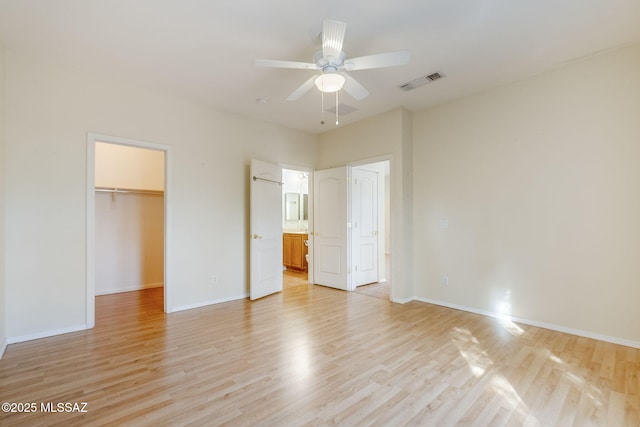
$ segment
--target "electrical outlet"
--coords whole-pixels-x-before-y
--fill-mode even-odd
[[[449,277],[445,275],[446,276],[442,276],[442,285],[444,286],[448,286],[449,284]]]
[[[212,284],[214,284],[214,285],[218,283],[218,276],[212,276],[211,279]]]

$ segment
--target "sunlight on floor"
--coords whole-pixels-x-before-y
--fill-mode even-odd
[[[294,371],[298,380],[305,380],[311,373],[310,346],[306,338],[298,338],[295,342],[290,353],[289,365],[292,371]]]
[[[493,362],[488,356],[486,352],[482,350],[477,339],[469,330],[461,328],[455,327],[453,341],[458,348],[459,352],[467,362],[474,376],[478,378],[484,375],[486,371],[493,363]]]
[[[573,368],[549,350],[545,349],[548,359],[554,362],[562,373],[563,377],[584,392],[596,407],[601,407],[603,404],[603,398],[604,398],[602,390],[598,387],[592,384],[582,376],[581,376],[575,372],[575,368]]]
[[[501,317],[497,318],[498,322],[510,333],[515,336],[519,336],[523,334],[524,334],[524,330],[517,325],[512,321],[510,317]]]
[[[503,375],[496,373],[489,373],[494,363],[485,350],[483,350],[478,339],[466,328],[453,327],[454,334],[452,341],[457,346],[459,352],[467,363],[472,373],[477,379],[488,373],[490,376],[489,388],[504,401],[504,406],[513,411],[516,411],[521,418],[521,425],[528,426],[539,426],[541,425],[537,418],[531,414],[529,407],[527,406],[512,385]]]
[[[509,406],[509,408],[517,412],[522,418],[522,425],[527,426],[539,426],[540,424],[536,417],[532,415],[530,410],[513,387],[510,382],[501,375],[500,374],[492,376],[491,383],[492,390],[504,400]]]

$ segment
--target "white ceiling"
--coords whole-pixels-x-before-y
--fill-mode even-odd
[[[341,102],[358,110],[342,117],[340,126],[400,107],[416,111],[501,84],[518,80],[587,56],[628,44],[640,42],[640,0],[401,0],[373,2],[361,0],[244,0],[0,0],[0,39],[8,50],[96,73],[105,73],[120,80],[187,98],[216,108],[318,134],[336,127],[328,113],[326,125],[321,125],[320,93],[314,89],[297,101],[285,101],[286,97],[314,73],[307,70],[258,68],[251,64],[254,58],[312,62],[313,53],[320,49],[319,33],[325,18],[347,22],[347,31],[343,49],[349,58],[408,48],[411,56],[410,64],[398,67],[351,72],[372,94],[361,102],[341,94]],[[407,93],[399,89],[400,84],[436,71],[447,77]],[[324,97],[327,104],[335,103],[334,97]],[[265,104],[256,103],[257,98],[267,99]]]

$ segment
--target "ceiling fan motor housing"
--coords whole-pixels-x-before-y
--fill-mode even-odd
[[[345,53],[341,51],[339,57],[335,58],[330,56],[325,58],[323,51],[319,51],[314,54],[313,59],[317,66],[322,69],[323,73],[334,73],[344,66],[343,65],[345,57]]]

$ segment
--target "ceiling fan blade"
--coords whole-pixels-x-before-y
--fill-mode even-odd
[[[301,69],[320,69],[317,65],[313,63],[309,63],[290,61],[272,60],[258,59],[254,59],[253,63],[257,66],[266,67],[282,68]]]
[[[366,69],[379,68],[402,65],[408,63],[410,58],[409,53],[407,50],[398,51],[352,58],[344,61],[344,66],[346,70],[362,70]]]
[[[322,40],[322,49],[324,58],[329,61],[329,58],[339,58],[341,53],[346,29],[346,23],[332,20],[325,20],[323,25]]]
[[[299,99],[301,97],[311,89],[315,86],[315,79],[319,76],[315,75],[307,80],[286,98],[287,101],[291,101]]]
[[[345,82],[343,88],[347,93],[357,100],[361,100],[368,96],[369,92],[356,80],[352,77],[346,73],[342,73],[345,78]]]

